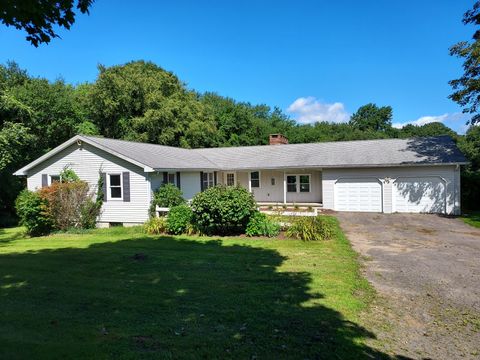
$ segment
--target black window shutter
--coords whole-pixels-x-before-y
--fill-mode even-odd
[[[103,200],[104,202],[107,201],[107,180],[106,173],[101,173],[102,183]]]
[[[130,202],[130,179],[129,172],[124,172],[122,173],[123,181],[123,201],[126,202]]]
[[[41,175],[42,187],[47,187],[48,185],[48,174],[43,174]]]
[[[214,185],[217,185],[217,172],[214,172]]]
[[[200,188],[202,192],[204,190],[203,181],[203,172],[200,172]]]
[[[181,189],[181,185],[180,172],[176,172],[176,183],[178,188]]]
[[[163,172],[163,184],[167,184],[168,182],[168,172]]]

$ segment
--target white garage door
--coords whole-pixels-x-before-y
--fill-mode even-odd
[[[394,183],[393,190],[394,211],[399,212],[424,213],[445,213],[446,190],[444,181],[439,177],[435,177],[398,178]]]
[[[335,204],[335,210],[340,211],[351,211],[374,212],[382,212],[382,186],[378,180],[373,178],[368,178],[364,179],[339,179],[335,185],[335,192],[334,196]]]

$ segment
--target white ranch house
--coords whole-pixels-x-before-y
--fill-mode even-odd
[[[304,144],[290,144],[280,135],[271,135],[270,140],[271,145],[199,149],[187,149],[89,136],[77,135],[16,172],[15,175],[26,176],[28,189],[35,190],[56,180],[63,168],[69,166],[95,190],[100,172],[105,179],[105,200],[98,222],[99,226],[107,226],[113,223],[138,224],[146,221],[153,192],[164,182],[172,183],[182,189],[185,199],[191,199],[197,193],[216,184],[240,185],[250,190],[258,203],[311,205],[338,211],[358,211],[392,213],[398,212],[460,214],[460,165],[466,164],[466,160],[449,136],[422,138],[332,142]]]

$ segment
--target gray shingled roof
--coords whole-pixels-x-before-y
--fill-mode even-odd
[[[214,169],[218,168],[215,164],[199,153],[188,149],[145,143],[134,142],[107,138],[88,136],[81,136],[95,143],[136,161],[155,169]]]
[[[449,136],[420,138],[348,141],[299,144],[232,147],[200,149],[184,149],[172,147],[95,137],[85,137],[89,140],[155,169],[253,169],[284,168],[329,167],[363,167],[419,165],[424,164],[445,164],[466,163],[466,159]]]

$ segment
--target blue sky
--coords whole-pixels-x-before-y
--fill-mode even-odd
[[[461,114],[461,108],[446,97],[451,93],[448,81],[461,75],[461,61],[448,55],[448,47],[461,40],[470,40],[473,30],[461,23],[462,14],[472,6],[472,1],[331,1],[224,1],[122,1],[96,0],[89,16],[81,15],[70,31],[60,31],[61,38],[35,48],[25,41],[23,32],[0,25],[0,62],[14,60],[33,75],[54,79],[60,77],[71,83],[93,81],[97,74],[97,64],[112,65],[140,59],[149,60],[175,73],[191,88],[201,91],[213,91],[239,100],[278,106],[299,122],[307,123],[322,120],[342,122],[360,106],[369,102],[393,106],[395,126],[410,122],[422,123],[437,120],[463,133],[467,117]]]

